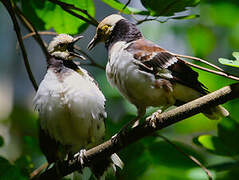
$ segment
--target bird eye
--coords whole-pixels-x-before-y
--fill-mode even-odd
[[[109,26],[108,25],[104,25],[102,28],[102,29],[104,32],[108,30],[109,28]]]

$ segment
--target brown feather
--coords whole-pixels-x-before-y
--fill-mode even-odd
[[[149,41],[142,38],[138,40],[137,40],[126,48],[127,51],[132,53],[134,54],[133,56],[135,59],[140,61],[142,65],[139,64],[140,69],[147,72],[152,73],[157,77],[160,77],[160,71],[166,69],[170,71],[173,78],[168,80],[173,82],[177,82],[192,88],[196,90],[202,94],[207,94],[208,92],[206,88],[202,83],[198,81],[198,73],[194,71],[191,67],[187,66],[182,60],[176,57],[169,52],[153,43]]]

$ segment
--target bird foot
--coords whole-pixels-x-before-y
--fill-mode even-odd
[[[77,159],[77,161],[80,161],[82,167],[84,167],[86,161],[87,161],[86,157],[85,153],[86,155],[86,149],[81,149],[83,150],[79,150],[81,151],[79,152],[74,155],[74,159]]]
[[[162,113],[162,110],[160,109],[158,110],[152,114],[152,115],[147,118],[146,119],[147,122],[150,122],[153,128],[156,128],[156,123],[155,119],[157,119],[158,115],[158,114]]]

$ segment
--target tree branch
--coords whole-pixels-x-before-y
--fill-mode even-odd
[[[199,98],[167,112],[162,113],[155,116],[151,116],[148,121],[146,121],[142,124],[132,129],[127,133],[114,140],[109,140],[93,148],[86,151],[86,161],[83,165],[88,166],[94,161],[109,156],[114,153],[119,151],[131,144],[145,137],[150,135],[158,130],[165,128],[178,122],[189,117],[199,113],[206,109],[217,105],[222,104],[233,99],[239,98],[239,83],[224,87],[214,92]],[[56,164],[51,168],[42,173],[42,174],[34,179],[40,180],[47,179],[58,179],[67,175],[75,171],[83,168],[77,156],[76,159],[70,163],[67,161],[63,161]]]
[[[76,7],[74,5],[67,3],[56,0],[47,0],[49,1],[60,6],[63,10],[80,19],[88,23],[97,27],[98,25],[98,24],[97,20],[92,17],[86,10]],[[81,12],[85,14],[89,19],[88,19],[83,16],[78,14],[71,10],[72,9],[73,9]]]
[[[25,66],[30,80],[35,90],[39,89],[38,88],[38,86],[36,82],[32,72],[30,66],[27,55],[23,41],[21,35],[21,31],[15,15],[15,13],[11,3],[10,0],[3,0],[5,1],[1,1],[6,8],[12,20],[17,37],[22,53]]]
[[[158,19],[160,18],[160,16],[152,17],[154,18],[149,18],[149,15],[144,18],[145,19],[139,20],[133,15],[135,14],[131,14],[131,15],[136,22],[136,25],[138,25],[148,21],[155,21],[160,23],[164,23],[172,19],[178,19],[183,18],[191,15],[187,15],[171,16],[166,18],[162,20]],[[193,15],[191,16],[198,17],[199,17],[199,15]]]
[[[174,56],[179,57],[190,59],[198,61],[208,65],[209,66],[210,66],[216,69],[221,72],[224,72],[224,70],[217,66],[213,64],[208,62],[208,61],[195,57],[185,55],[177,54],[172,53]]]
[[[128,0],[127,2],[121,10],[120,12],[122,12],[131,2],[131,0]]]
[[[208,72],[221,76],[231,79],[239,81],[239,77],[238,77],[231,75],[228,74],[224,72],[221,72],[213,70],[200,66],[197,65],[184,60],[183,60],[185,63],[195,68]]]
[[[222,69],[219,67],[206,61],[206,60],[201,59],[196,57],[184,55],[171,53],[175,56],[194,60],[201,62],[218,70],[219,71],[216,71],[206,68],[196,65],[187,61],[182,60],[187,64],[198,69],[202,69],[201,70],[209,72],[215,74],[231,79],[239,81],[239,77],[234,76],[227,73]]]
[[[33,25],[24,15],[18,7],[14,4],[14,9],[16,13],[16,14],[23,24],[29,31],[30,32],[34,33],[34,36],[33,36],[36,41],[37,41],[41,48],[47,60],[51,57],[50,56],[47,49],[46,44],[42,39],[39,34],[35,27]]]
[[[50,31],[38,31],[39,36],[40,35],[44,35],[57,36],[58,34],[58,33]],[[23,41],[24,40],[32,36],[35,37],[33,36],[37,34],[35,32],[31,32],[27,34],[22,37]],[[45,46],[47,46],[46,42],[45,44],[44,42]]]

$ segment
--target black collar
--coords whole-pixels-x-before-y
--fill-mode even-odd
[[[69,68],[76,71],[79,69],[77,65],[71,60],[65,60],[64,58],[53,56],[52,55],[49,59],[47,68],[48,67],[49,69],[50,67],[62,69],[65,67]]]
[[[141,33],[137,28],[135,24],[132,23],[125,19],[123,19],[116,23],[116,24],[109,38],[106,42],[105,45],[108,50],[112,47],[113,44],[119,41],[124,41],[128,43],[129,42],[134,41],[143,37]]]

